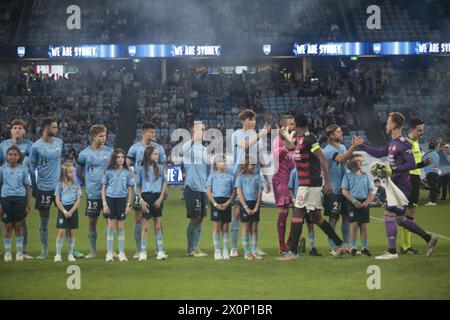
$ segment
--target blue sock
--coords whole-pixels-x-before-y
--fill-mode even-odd
[[[250,253],[249,242],[249,236],[247,235],[243,235],[242,237],[242,241],[244,249],[244,254],[246,255]]]
[[[223,251],[226,252],[228,251],[228,232],[224,233],[223,234]]]
[[[11,238],[5,238],[4,241],[5,253],[11,253]]]
[[[65,238],[61,238],[57,237],[56,242],[56,255],[57,255],[61,256],[62,247],[63,243],[63,239]]]
[[[155,252],[158,252],[159,250],[157,240],[156,230],[154,230],[154,240],[155,248]]]
[[[361,240],[361,242],[362,250],[367,249],[367,240]]]
[[[310,249],[315,248],[315,242],[314,231],[312,231],[308,233],[309,237],[309,245]]]
[[[154,233],[155,247],[155,251],[157,252],[159,251],[157,238],[156,234],[157,236],[157,232],[156,229]],[[162,221],[160,221],[160,231],[162,238],[163,236],[163,228]]]
[[[251,251],[252,253],[256,253],[257,247],[257,236],[256,234],[252,234],[251,239]]]
[[[334,250],[336,247],[336,245],[333,240],[329,238],[328,241],[329,245],[329,249],[332,250]],[[330,219],[329,224],[334,231],[336,226],[336,221]]]
[[[160,252],[160,251],[162,252],[164,251],[163,240],[163,234],[161,233],[157,233],[159,234],[155,234],[156,241],[157,247],[157,251]]]
[[[125,232],[123,231],[119,231],[118,234],[119,251],[119,253],[123,253],[124,251],[125,236]]]
[[[75,238],[69,236],[68,241],[68,255],[73,255],[73,253],[75,245]]]
[[[28,240],[28,227],[26,223],[24,223],[23,230],[23,251],[26,252]]]
[[[350,225],[349,221],[346,221],[342,220],[341,222],[341,226],[342,238],[344,243],[347,244],[349,243],[350,235]]]
[[[40,226],[39,230],[40,234],[41,250],[42,255],[43,254],[47,254],[48,250],[48,218],[44,217],[41,217],[40,220]]]
[[[107,253],[112,253],[113,251],[114,236],[115,232],[116,231],[107,229]]]
[[[22,254],[23,252],[23,242],[24,238],[23,236],[19,237],[16,236],[15,238],[16,244],[16,253],[18,254]]]
[[[147,240],[141,240],[141,245],[140,252],[146,253],[147,249]]]
[[[134,229],[134,234],[136,246],[137,251],[139,252],[140,250],[141,245],[140,243],[141,239],[142,225],[143,224],[135,222]]]
[[[350,244],[352,249],[356,249],[357,248],[356,245],[356,240],[352,240],[354,239],[350,240]]]
[[[199,247],[199,243],[201,234],[202,224],[197,224],[196,227],[194,241],[194,249],[198,249]]]
[[[239,219],[237,219],[234,217],[232,217],[231,226],[231,236],[232,248],[237,248],[238,243],[238,239],[240,224]]]
[[[96,244],[97,240],[97,230],[95,228],[93,229],[90,228],[88,232],[88,237],[91,249],[92,252],[95,253],[97,252]]]
[[[218,234],[213,234],[213,240],[214,250],[220,250],[220,243],[219,245],[220,239],[220,235]]]
[[[191,223],[189,223],[187,227],[187,233],[188,251],[189,251],[193,250],[194,242],[194,234],[195,228],[193,224]]]

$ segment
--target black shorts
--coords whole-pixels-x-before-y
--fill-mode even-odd
[[[184,198],[186,205],[187,214],[187,218],[204,218],[207,214],[207,198],[206,193],[192,190],[189,186],[186,186],[183,193]]]
[[[16,223],[22,221],[25,217],[26,201],[26,197],[1,197],[1,204],[3,212],[2,219],[3,223]]]
[[[223,211],[216,208],[211,203],[211,221],[218,222],[226,223],[230,223],[231,222],[231,218],[232,204],[231,204],[224,210]],[[223,204],[229,200],[229,197],[214,197],[215,201],[219,204]]]
[[[125,212],[127,203],[127,197],[119,198],[106,197],[108,207],[109,207],[110,212],[108,215],[108,219],[113,220],[124,221],[126,218]]]
[[[64,215],[59,209],[58,211],[57,221],[56,224],[56,228],[61,229],[78,229],[78,210],[75,210],[70,218],[67,219]],[[73,207],[73,204],[71,205],[64,206],[65,210],[68,211]]]
[[[240,211],[240,221],[244,223],[249,222],[259,222],[260,220],[260,209],[255,213],[251,215],[248,215],[244,207],[241,204]],[[256,201],[247,201],[247,206],[248,204],[249,209],[253,209],[255,207],[256,203]]]
[[[100,213],[102,210],[102,200],[100,199],[91,199],[87,198],[86,201],[86,205],[85,216],[92,217],[99,217]],[[107,215],[103,214],[104,217],[107,218]]]
[[[417,207],[420,193],[420,189],[421,179],[419,175],[411,174],[410,173],[411,188],[411,192],[409,198],[408,197],[409,202],[408,206],[409,208],[413,207]]]
[[[45,191],[44,191],[37,189],[36,196],[35,209],[39,210],[44,211],[50,210],[52,203],[54,203],[55,195],[54,197],[55,190]]]
[[[334,217],[338,217],[342,214],[346,214],[347,210],[346,203],[346,201],[342,194],[325,194],[324,197],[324,214],[325,216]]]
[[[349,209],[348,213],[349,217],[349,222],[352,223],[356,222],[359,223],[363,224],[371,222],[370,221],[370,219],[369,206],[362,208],[356,208],[351,202],[347,202],[348,209]],[[363,202],[367,200],[365,199],[357,199],[358,201],[362,203]]]
[[[306,211],[305,215],[304,213],[304,221],[308,224],[314,224],[314,221],[313,223],[312,219],[309,214],[309,211]],[[292,203],[291,209],[292,207],[292,212],[294,212],[295,208],[293,204]]]
[[[304,217],[307,224],[314,224],[314,222],[313,222],[311,217],[310,216],[309,211],[306,212]]]
[[[142,194],[142,198],[149,206],[149,211],[146,212],[142,211],[142,217],[147,220],[151,219],[152,217],[156,218],[162,216],[163,205],[162,201],[161,204],[159,208],[157,208],[153,207],[154,202],[160,197],[161,193],[153,193],[145,192],[143,193]]]
[[[137,195],[136,196],[135,194],[134,199],[132,206],[132,209],[136,211],[141,211],[142,209],[140,204],[139,203],[139,199]]]

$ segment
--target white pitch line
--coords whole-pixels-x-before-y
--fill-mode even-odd
[[[435,235],[441,238],[448,240],[450,240],[450,237],[445,236],[431,231],[426,230],[426,231]],[[378,218],[379,217],[369,216],[373,219],[379,221],[384,222],[384,219]]]

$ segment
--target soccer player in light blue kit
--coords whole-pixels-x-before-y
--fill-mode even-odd
[[[342,181],[342,190],[343,196],[348,200],[347,207],[351,225],[350,240],[352,250],[351,253],[355,257],[357,253],[357,248],[356,243],[358,227],[359,227],[361,235],[361,254],[365,256],[371,256],[371,254],[367,248],[367,225],[370,221],[369,204],[372,198],[373,185],[371,180],[367,174],[362,170],[364,158],[361,154],[354,153],[348,161],[348,165],[351,172],[346,173]]]
[[[29,163],[28,159],[32,143],[31,141],[24,138],[26,131],[26,124],[23,120],[19,119],[14,119],[11,123],[11,127],[10,132],[12,137],[0,143],[0,165],[6,162],[7,152],[10,146],[15,145],[19,148],[23,158],[22,165],[29,168]],[[23,221],[22,231],[23,235],[23,255],[24,259],[34,259],[27,251],[28,230],[26,220],[26,216]],[[0,239],[1,237],[1,226],[0,228]]]
[[[191,130],[192,138],[183,145],[180,150],[178,155],[181,159],[185,169],[185,187],[183,193],[186,205],[187,217],[190,221],[187,228],[187,242],[188,240],[187,256],[200,257],[204,257],[208,255],[199,249],[199,244],[201,233],[202,222],[207,213],[207,206],[206,185],[208,176],[210,169],[210,162],[207,156],[207,149],[202,143],[205,130],[205,127],[202,121],[195,121]]]
[[[350,228],[349,219],[346,208],[346,202],[341,191],[341,183],[346,171],[346,163],[357,147],[356,145],[352,144],[348,150],[342,143],[343,141],[343,131],[338,125],[332,124],[325,129],[328,142],[323,151],[325,159],[327,160],[329,176],[330,182],[332,186],[332,194],[324,194],[324,215],[329,217],[329,223],[334,231],[340,215],[342,215],[341,229],[343,242],[347,245],[349,244]],[[329,238],[329,251],[333,254],[336,247],[336,244]]]
[[[125,152],[121,149],[114,149],[111,155],[110,161],[102,179],[102,193],[103,211],[108,215],[107,238],[107,247],[106,262],[113,261],[113,251],[114,235],[117,228],[118,233],[119,249],[118,258],[120,262],[127,261],[124,249],[125,237],[124,226],[124,222],[131,208],[132,196],[132,187],[134,183],[128,166],[125,159],[126,157]]]
[[[35,142],[32,146],[30,152],[30,171],[33,182],[37,188],[35,195],[36,201],[35,208],[39,210],[40,216],[40,231],[41,253],[36,259],[48,259],[48,222],[51,206],[54,201],[54,193],[60,178],[61,166],[61,159],[63,144],[61,139],[56,137],[58,131],[57,122],[50,118],[45,118],[41,124],[42,138]],[[34,178],[36,170],[38,175]]]
[[[22,230],[23,222],[30,209],[30,200],[31,192],[30,187],[31,183],[27,166],[21,165],[22,157],[20,150],[17,145],[13,145],[7,149],[7,163],[0,167],[1,202],[0,213],[5,224],[5,237],[4,241],[5,249],[5,253],[4,258],[5,262],[12,262],[11,245],[12,231],[14,228],[16,241],[16,261],[23,261],[23,237]]]
[[[62,166],[61,178],[59,183],[57,184],[55,192],[55,203],[58,209],[58,213],[56,226],[57,226],[56,254],[54,258],[55,262],[62,262],[61,252],[65,231],[68,233],[68,261],[74,262],[76,260],[73,253],[75,244],[75,230],[78,229],[78,208],[80,204],[82,192],[80,187],[75,180],[74,167],[71,162],[65,162]]]
[[[214,258],[216,260],[229,260],[230,258],[228,247],[228,226],[231,221],[231,206],[235,197],[235,178],[231,173],[227,172],[226,157],[221,154],[214,156],[213,172],[209,176],[207,182],[207,196],[211,203],[211,221],[213,221],[213,243],[215,251]],[[220,249],[220,241],[221,233],[223,236],[223,249],[221,253]]]
[[[161,222],[164,196],[167,190],[167,177],[163,165],[158,164],[159,153],[156,147],[150,146],[145,149],[144,158],[141,166],[138,168],[136,180],[139,203],[142,209],[143,222],[143,230],[141,240],[141,246],[140,250],[139,261],[143,261],[147,260],[147,244],[149,228],[148,220],[153,218],[154,224],[154,234],[157,251],[156,260],[165,260],[169,256],[164,252],[163,237],[161,226]]]
[[[257,253],[258,227],[260,219],[260,208],[263,185],[263,181],[260,175],[255,171],[256,165],[251,157],[245,160],[245,164],[241,165],[235,185],[241,206],[240,207],[240,220],[242,223],[242,239],[244,250],[244,258],[247,260],[251,260],[255,259],[259,260],[263,257]],[[251,240],[251,248],[249,245],[249,237]]]
[[[127,156],[127,164],[134,172],[132,177],[136,178],[136,173],[141,165],[144,157],[145,150],[149,145],[158,149],[158,164],[165,166],[167,161],[166,155],[163,147],[156,142],[156,126],[152,123],[147,122],[142,125],[142,137],[141,141],[136,143],[130,147]],[[134,259],[138,259],[141,248],[142,228],[142,212],[137,197],[137,189],[135,181],[134,189],[135,197],[133,205],[133,209],[135,210],[135,220],[134,233],[137,253],[133,257]],[[164,198],[168,197],[166,192]]]
[[[239,116],[242,128],[235,131],[232,135],[233,157],[234,162],[233,175],[237,177],[240,165],[245,164],[245,160],[250,156],[256,161],[256,173],[260,174],[260,166],[258,144],[259,139],[266,135],[272,127],[266,123],[261,133],[257,133],[255,129],[256,123],[256,115],[254,111],[249,109],[245,109],[239,113]],[[239,231],[240,208],[240,204],[237,198],[236,199],[233,209],[231,225],[231,238],[232,246],[230,254],[230,257],[237,257],[238,255],[237,247]],[[271,191],[270,182],[268,177],[266,174],[264,177],[267,193]],[[262,250],[258,248],[258,254],[261,255],[266,255]]]
[[[97,241],[97,227],[98,218],[102,209],[102,178],[109,162],[113,149],[105,144],[106,140],[107,131],[106,127],[100,124],[95,124],[90,129],[91,145],[81,151],[78,157],[77,162],[78,167],[77,171],[77,175],[80,181],[84,183],[86,187],[86,210],[85,215],[89,217],[89,228],[88,235],[91,251],[86,257],[87,259],[97,257],[97,251],[96,245]]]

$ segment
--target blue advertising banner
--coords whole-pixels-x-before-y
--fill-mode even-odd
[[[168,185],[179,185],[183,184],[183,177],[182,173],[181,166],[174,165],[170,165],[168,166],[167,175],[167,181]]]
[[[450,55],[450,42],[329,42],[325,43],[295,43],[291,52],[296,56],[353,56],[376,55],[384,56],[395,55]]]
[[[33,58],[62,59],[97,59],[105,58],[109,59],[120,58],[130,59],[135,58],[179,58],[202,57],[214,58],[225,57],[261,57],[268,56],[272,57],[305,56],[375,56],[408,55],[450,55],[450,42],[406,42],[398,41],[396,42],[311,42],[288,44],[240,44],[188,45],[166,44],[140,44],[120,45],[114,44],[88,45],[84,44],[80,45],[13,46],[0,46],[0,58],[25,59]]]

